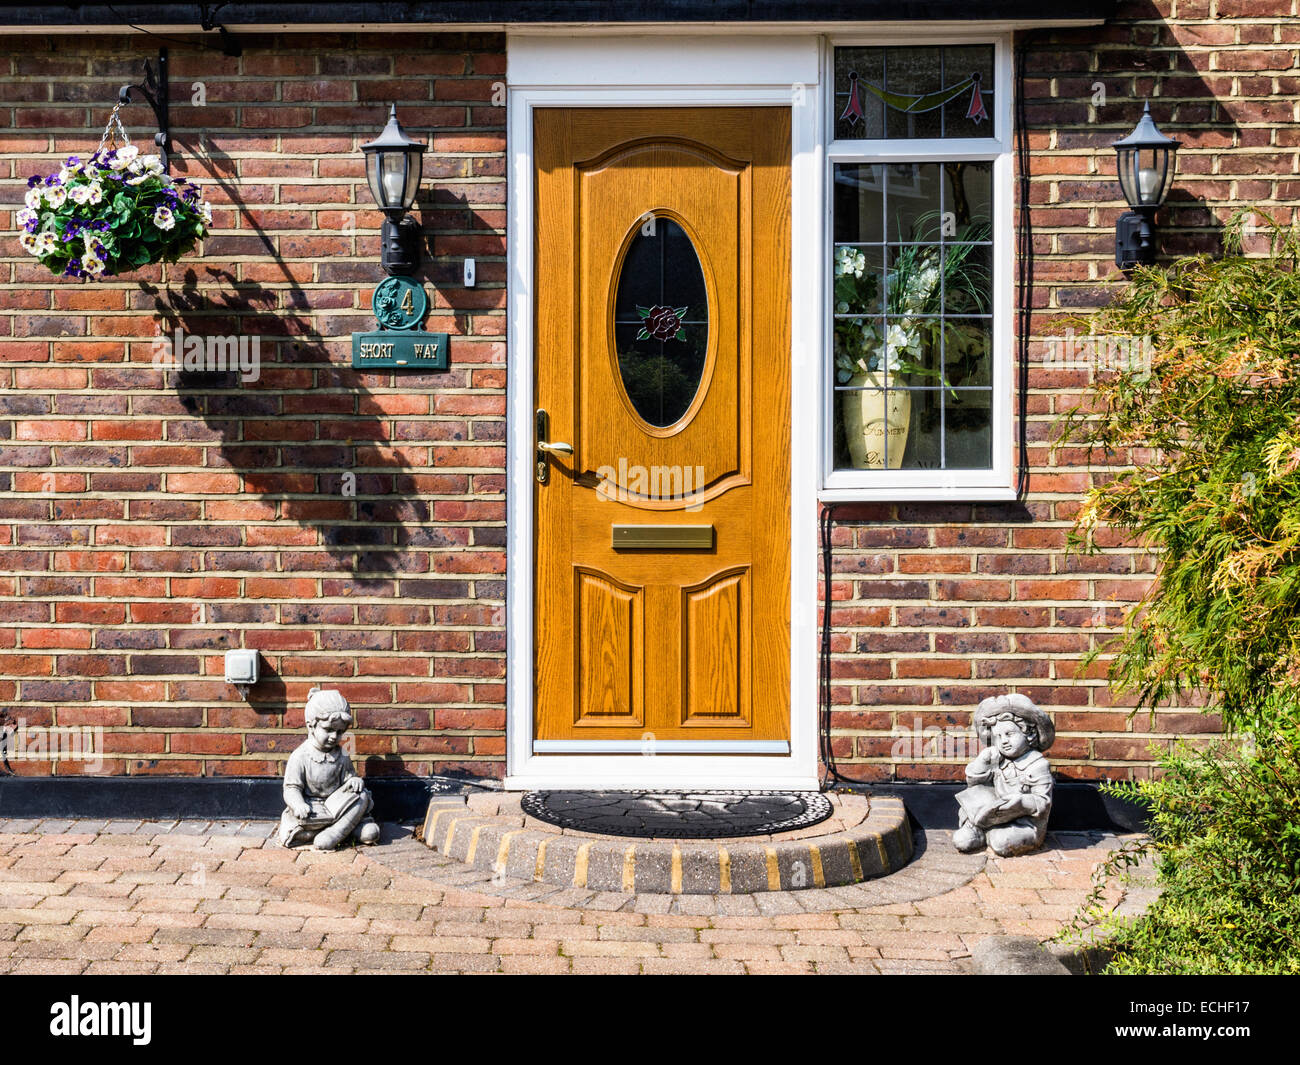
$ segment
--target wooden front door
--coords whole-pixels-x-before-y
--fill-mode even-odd
[[[789,739],[790,465],[790,111],[776,108],[648,108],[644,109],[539,109],[535,114],[537,313],[535,442],[553,445],[535,453],[535,552],[536,750],[580,750],[582,740],[655,741],[711,740],[710,749],[777,749]]]

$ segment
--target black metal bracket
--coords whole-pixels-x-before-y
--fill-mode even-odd
[[[125,105],[132,102],[131,90],[136,90],[152,108],[158,125],[158,131],[153,138],[165,171],[170,172],[169,156],[172,148],[169,130],[169,102],[168,53],[165,47],[159,49],[157,72],[148,61],[144,61],[144,83],[123,85],[119,92],[119,102]]]
[[[218,33],[223,54],[229,57],[238,57],[242,55],[242,46],[232,33],[223,25],[216,21],[216,13],[227,4],[222,3],[200,3],[200,26],[206,32],[210,32],[215,29]]]
[[[381,229],[381,264],[388,275],[411,276],[418,270],[420,263],[420,224],[411,216],[399,211],[388,212]]]
[[[1127,213],[1119,217],[1116,228],[1116,245],[1115,264],[1126,273],[1139,265],[1148,265],[1156,262],[1154,208],[1141,208]]]

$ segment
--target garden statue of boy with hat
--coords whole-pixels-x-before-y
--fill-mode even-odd
[[[380,833],[378,824],[368,816],[373,807],[372,797],[339,744],[343,735],[353,722],[349,705],[340,692],[313,688],[309,693],[305,714],[308,739],[291,754],[285,770],[283,793],[286,809],[282,815],[278,838],[285,848],[311,841],[314,850],[335,850],[354,835],[358,842],[368,844],[376,842]]]
[[[1048,715],[1024,695],[1012,694],[984,699],[974,713],[974,728],[985,748],[966,768],[967,788],[956,795],[959,808],[959,826],[952,840],[959,851],[974,852],[988,846],[1001,857],[1017,855],[1032,851],[1043,844],[1052,803],[1053,782],[1049,764],[1043,753],[1055,739],[1054,727]]]

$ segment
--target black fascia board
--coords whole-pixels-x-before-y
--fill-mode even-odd
[[[390,0],[383,2],[234,1],[219,5],[215,17],[226,28],[281,25],[398,25],[402,24],[499,26],[589,23],[599,24],[848,22],[899,21],[1003,21],[1030,22],[1101,21],[1113,14],[1119,0],[1060,0],[1048,5],[1039,0],[778,0],[462,0]],[[194,2],[47,2],[0,2],[0,28],[80,28],[178,27],[193,25],[197,32],[203,6]]]

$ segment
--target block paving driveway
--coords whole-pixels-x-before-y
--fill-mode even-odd
[[[1095,833],[1053,833],[1042,852],[1013,859],[972,859],[952,851],[949,832],[926,832],[920,859],[876,885],[914,899],[865,907],[837,907],[833,892],[814,890],[739,896],[622,895],[549,891],[547,899],[534,901],[542,886],[483,877],[428,851],[400,826],[385,826],[387,844],[332,853],[284,850],[273,842],[271,822],[119,822],[0,820],[0,973],[195,973],[242,974],[412,972],[463,973],[960,973],[970,971],[970,949],[986,935],[1011,934],[1048,938],[1071,916],[1090,888],[1092,869],[1124,836]]]

